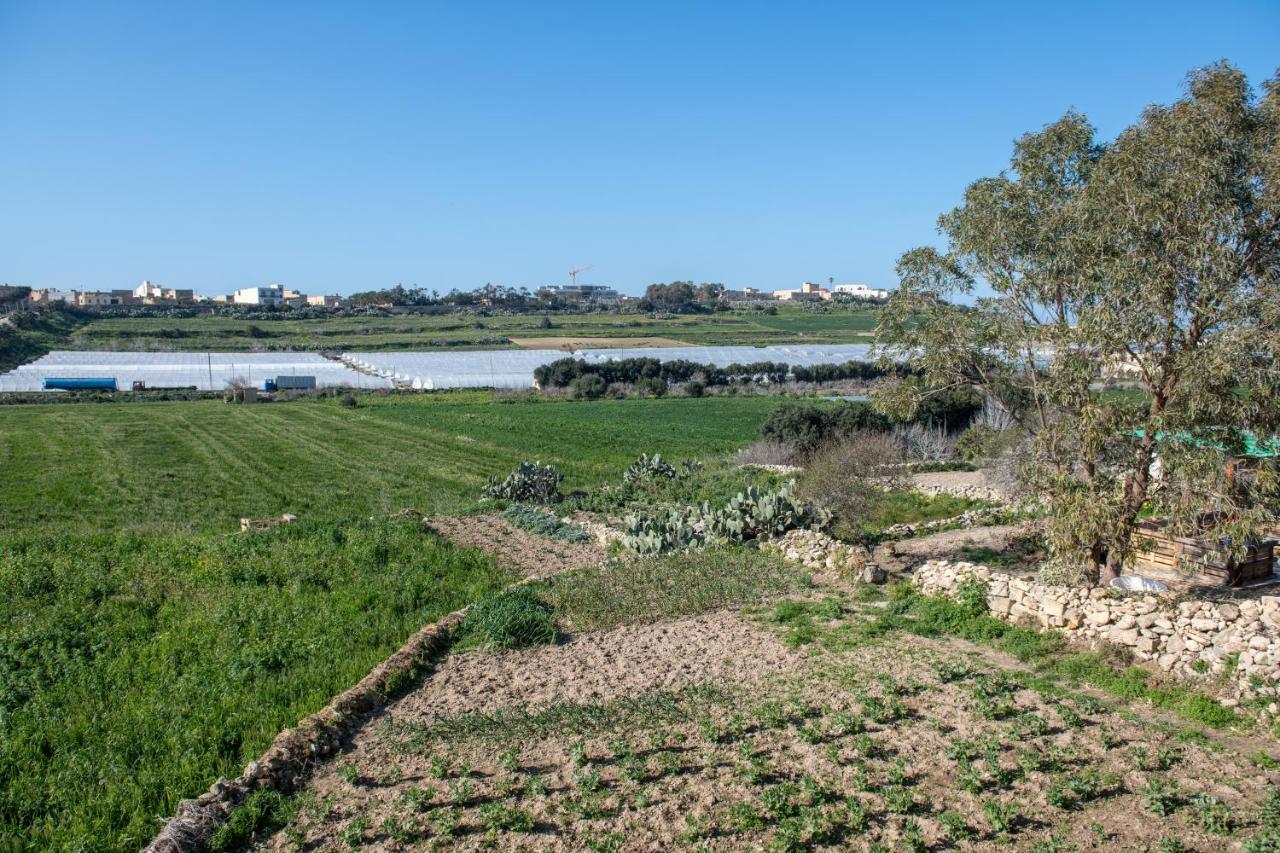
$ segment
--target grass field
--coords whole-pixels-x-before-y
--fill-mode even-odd
[[[248,535],[38,535],[6,539],[0,549],[0,850],[138,850],[156,832],[156,818],[173,813],[180,798],[196,796],[220,775],[233,776],[266,747],[277,733],[358,680],[422,625],[508,582],[509,576],[477,551],[455,548],[408,519],[301,524]]]
[[[730,312],[651,319],[641,315],[612,313],[551,316],[551,327],[544,327],[541,315],[491,316],[453,315],[435,316],[417,315],[338,317],[314,320],[277,319],[253,320],[214,316],[186,318],[128,317],[96,319],[74,331],[65,346],[76,349],[138,350],[231,350],[270,349],[343,350],[498,348],[510,346],[509,339],[568,338],[599,338],[616,339],[661,337],[693,344],[754,345],[790,343],[867,343],[875,326],[875,311],[816,313],[792,306],[779,306],[777,315]]]
[[[461,392],[442,395],[365,398],[358,409],[345,409],[333,399],[234,407],[215,401],[0,407],[0,535],[35,530],[98,532],[105,530],[233,530],[242,516],[265,517],[291,512],[303,518],[344,519],[414,507],[427,512],[457,511],[476,500],[489,474],[505,473],[523,458],[555,462],[567,476],[566,490],[581,489],[618,476],[640,453],[660,451],[670,458],[703,457],[746,445],[777,400],[766,396],[581,402],[541,401],[497,402],[489,392]]]

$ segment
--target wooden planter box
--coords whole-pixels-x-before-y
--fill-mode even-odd
[[[1168,521],[1164,520],[1152,520],[1139,523],[1134,539],[1134,569],[1139,573],[1180,576],[1193,583],[1210,586],[1238,586],[1247,582],[1272,576],[1274,568],[1274,542],[1269,540],[1251,545],[1241,557],[1233,560],[1221,544],[1206,538],[1176,536],[1167,532]]]

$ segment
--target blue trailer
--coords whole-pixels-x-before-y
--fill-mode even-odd
[[[113,392],[117,390],[116,380],[112,378],[56,378],[51,377],[43,379],[43,390],[104,390]]]
[[[317,388],[317,381],[315,375],[279,375],[274,379],[275,390],[310,390]]]

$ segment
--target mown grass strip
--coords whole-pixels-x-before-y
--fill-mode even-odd
[[[727,547],[625,561],[615,561],[567,573],[550,581],[547,594],[558,617],[579,630],[600,630],[622,624],[649,621],[756,603],[769,598],[800,591],[808,587],[812,580],[773,552],[744,547]]]

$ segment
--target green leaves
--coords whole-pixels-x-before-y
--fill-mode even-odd
[[[898,266],[901,288],[882,313],[878,332],[883,355],[904,358],[919,378],[882,387],[874,399],[882,410],[901,414],[939,390],[969,385],[1000,401],[1030,438],[1024,477],[1049,502],[1049,541],[1063,561],[1118,569],[1127,555],[1135,518],[1149,502],[1177,497],[1197,511],[1210,504],[1223,508],[1221,519],[1236,542],[1264,526],[1275,497],[1266,483],[1225,484],[1221,476],[1226,458],[1202,446],[1174,449],[1132,436],[1183,433],[1193,437],[1246,425],[1266,436],[1280,429],[1280,388],[1271,354],[1280,349],[1280,85],[1270,80],[1259,106],[1241,72],[1221,63],[1190,74],[1186,95],[1169,106],[1152,106],[1111,144],[1099,143],[1085,117],[1073,113],[1017,140],[1007,172],[976,181],[966,190],[963,205],[939,218],[947,249],[919,248],[903,254]],[[1097,386],[1122,380],[1142,387],[1136,401],[1100,393]],[[969,306],[955,303],[972,296],[979,281],[993,293]],[[1162,476],[1150,474],[1158,457]]]

